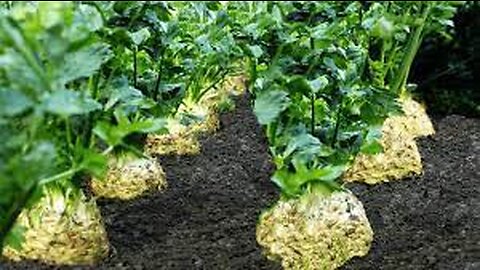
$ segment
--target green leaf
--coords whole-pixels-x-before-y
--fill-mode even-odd
[[[130,124],[130,121],[127,116],[125,111],[120,109],[116,109],[113,113],[114,116],[119,126],[125,126]]]
[[[289,106],[290,101],[286,92],[281,91],[277,90],[278,91],[271,91],[265,92],[256,97],[254,108],[254,111],[260,124],[265,125],[270,123],[275,120],[281,112],[285,110]]]
[[[131,122],[122,121],[117,127],[107,122],[99,122],[92,131],[103,140],[112,146],[116,146],[122,143],[123,138],[133,133],[138,132],[146,133],[155,132],[159,131],[166,128],[167,121],[160,119],[149,119],[141,121],[129,123]]]
[[[93,130],[94,134],[95,134],[111,146],[115,146],[120,144],[122,141],[123,137],[129,134],[125,132],[120,129],[119,129],[107,122],[98,122]]]
[[[17,224],[10,230],[5,239],[5,244],[15,250],[20,251],[22,248],[22,243],[23,243],[25,239],[24,234],[26,230],[26,228]]]
[[[335,59],[333,59],[329,57],[325,57],[323,60],[324,65],[330,69],[337,78],[337,79],[341,81],[345,81],[346,79],[346,71],[338,67],[334,60]]]
[[[73,115],[85,114],[102,108],[101,104],[97,102],[89,97],[80,95],[80,93],[70,90],[66,89],[62,89],[49,94],[44,98],[42,106],[45,111],[65,117]]]
[[[306,153],[322,157],[331,155],[333,153],[333,149],[321,143],[319,139],[309,134],[302,134],[291,138],[284,153],[283,152],[284,157],[287,157],[296,151],[302,152],[307,151]]]
[[[205,34],[200,36],[195,39],[195,43],[199,46],[202,53],[206,53],[206,54],[214,52],[213,51],[213,49],[211,45],[210,40],[207,34]]]
[[[135,98],[128,101],[120,105],[125,106],[134,106],[143,109],[150,109],[156,106],[157,104],[153,99],[147,97],[143,97],[139,98]]]
[[[326,23],[321,23],[312,28],[311,33],[311,37],[315,39],[324,39],[329,37],[327,33],[328,28],[328,24]]]
[[[0,115],[7,116],[14,116],[20,114],[30,108],[34,103],[25,95],[22,92],[14,90],[6,90],[4,91],[0,91]]]
[[[283,155],[286,157],[292,154],[294,151],[303,149],[309,147],[320,145],[321,143],[317,138],[309,134],[303,134],[293,137],[290,139],[286,149]]]
[[[281,23],[283,20],[282,14],[280,9],[276,4],[273,8],[273,9],[271,14],[274,19],[277,23]]]
[[[308,164],[313,161],[317,161],[319,157],[326,157],[331,156],[335,151],[330,147],[321,143],[319,139],[307,133],[303,133],[292,137],[288,139],[288,144],[284,152],[282,153],[281,160],[291,160],[295,164]]]
[[[321,195],[327,195],[331,194],[336,191],[340,191],[344,190],[344,189],[341,184],[335,181],[325,182],[327,181],[317,181],[311,184],[311,192]]]
[[[115,27],[109,34],[110,44],[114,44],[123,48],[128,47],[133,44],[132,43],[132,39],[129,32],[124,28],[120,27]]]
[[[85,170],[90,174],[94,176],[102,179],[106,171],[107,163],[107,158],[104,154],[99,153],[94,149],[86,148],[82,142],[78,141],[75,145],[73,156],[76,158],[75,162],[81,169]]]
[[[362,145],[360,151],[361,153],[368,154],[372,155],[377,154],[383,151],[383,148],[380,142],[380,140],[382,136],[382,126],[374,126],[369,129],[369,130],[363,144]]]
[[[164,130],[166,131],[167,124],[167,120],[162,118],[157,118],[159,119],[150,119],[146,121],[146,122],[150,123],[143,128],[138,131],[140,131],[144,133],[156,133],[162,130]]]
[[[363,144],[361,147],[361,153],[372,155],[380,153],[383,151],[383,148],[380,142],[375,140],[368,143]]]
[[[296,172],[290,172],[285,168],[276,171],[272,177],[272,181],[278,185],[282,190],[282,192],[291,196],[301,194],[303,186],[310,182],[323,181],[327,182],[331,182],[339,178],[345,170],[345,166],[328,166],[321,168],[316,168],[308,169],[304,166],[300,166]]]
[[[317,93],[321,90],[325,88],[328,84],[329,82],[326,76],[324,74],[316,79],[308,82],[313,92]]]
[[[84,27],[90,31],[91,32],[99,30],[103,27],[103,21],[101,15],[97,9],[91,5],[81,4],[76,11],[75,16],[75,20],[74,25],[77,26]]]
[[[392,37],[393,35],[394,27],[392,23],[388,19],[383,16],[375,23],[375,24],[371,31],[373,31],[371,33],[373,37],[377,37],[383,39],[388,39]]]
[[[55,147],[52,143],[44,141],[46,142],[37,142],[31,151],[26,155],[22,158],[22,162],[21,166],[24,170],[19,167],[17,171],[21,173],[25,173],[25,177],[30,177],[32,182],[38,178],[45,177],[53,168],[52,163],[53,165],[58,157],[56,152]]]
[[[218,10],[221,8],[221,3],[217,1],[210,1],[206,2],[206,7],[207,5],[208,9],[217,11]]]
[[[150,38],[151,34],[149,30],[147,28],[143,28],[133,33],[129,33],[129,35],[132,40],[134,44],[138,46],[143,43]]]
[[[88,149],[88,150],[84,152],[83,160],[81,166],[87,171],[96,177],[101,178],[105,175],[107,167],[107,157],[99,153],[97,153],[90,149]]]
[[[28,200],[27,204],[25,206],[26,208],[30,208],[37,204],[42,198],[44,195],[42,186],[37,186],[34,190],[29,199]]]
[[[307,96],[311,95],[310,94],[313,90],[310,83],[302,76],[293,76],[288,82],[288,87],[291,92],[296,93],[301,93]]]
[[[133,105],[131,106],[149,107],[153,106],[152,101],[144,96],[141,91],[130,86],[126,77],[122,77],[113,81],[112,88],[108,91],[107,96],[108,100],[104,107],[105,111],[110,109],[117,104],[121,102],[124,106]]]
[[[342,175],[346,168],[345,166],[329,166],[331,165],[319,169],[315,169],[313,173],[314,177],[319,180],[322,181],[331,182],[337,179]]]
[[[123,127],[124,128],[130,133],[137,132],[153,132],[158,130],[164,127],[162,124],[166,124],[166,120],[165,122],[151,120],[151,119],[135,122]]]
[[[252,45],[248,45],[248,47],[249,51],[254,58],[258,59],[263,55],[263,51],[260,46],[256,45],[250,46]]]
[[[48,3],[44,2],[40,2],[38,5],[38,9],[37,11],[39,15],[38,18],[41,25],[44,29],[52,28],[57,25],[65,24],[65,20],[72,15],[73,7],[72,3],[64,2],[54,2]]]
[[[106,45],[102,44],[94,44],[87,47],[74,52],[69,53],[65,55],[63,63],[55,69],[56,71],[56,76],[62,86],[71,81],[81,78],[88,77],[92,75],[100,69],[101,65],[111,58],[112,55],[111,52]]]
[[[302,182],[298,181],[299,180],[295,175],[294,173],[290,173],[286,168],[282,168],[282,169],[276,171],[272,177],[272,181],[282,190],[282,192],[290,196],[292,196],[301,193],[300,187]]]

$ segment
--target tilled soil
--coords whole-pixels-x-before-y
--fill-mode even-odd
[[[219,132],[202,140],[202,150],[200,155],[191,157],[177,156],[162,157],[161,162],[167,174],[169,186],[166,191],[127,202],[101,200],[99,204],[103,214],[113,251],[110,257],[94,267],[74,267],[74,269],[280,269],[278,264],[268,261],[263,255],[255,240],[255,228],[257,219],[261,211],[273,203],[278,197],[277,190],[269,180],[273,169],[263,133],[249,107],[247,96],[238,100],[236,110],[221,117],[221,128]],[[370,253],[366,257],[352,259],[343,269],[456,269],[473,270],[480,269],[480,179],[479,175],[480,135],[480,119],[470,119],[459,116],[451,116],[434,121],[437,132],[433,137],[420,139],[419,144],[425,168],[423,176],[372,186],[353,184],[349,186],[363,202],[375,233],[375,239]],[[50,267],[33,262],[0,264],[0,269],[46,269]]]
[[[351,260],[343,269],[409,269],[476,270],[480,268],[480,119],[471,119],[454,115],[434,121],[437,133],[431,137],[419,139],[418,142],[424,165],[424,176],[368,187],[364,185],[356,184],[350,186],[363,203],[375,234],[373,246],[367,257]]]
[[[249,99],[245,96],[238,101],[236,110],[221,117],[221,127],[218,133],[206,137],[201,141],[202,149],[200,154],[195,156],[177,156],[161,157],[161,163],[166,173],[169,186],[165,192],[127,203],[106,201],[99,203],[106,221],[111,243],[115,249],[114,257],[102,264],[102,268],[116,267],[129,269],[271,269],[275,266],[262,256],[262,252],[255,239],[255,233],[257,218],[263,209],[274,203],[277,197],[276,188],[269,179],[273,168],[266,144],[266,139],[249,106]]]

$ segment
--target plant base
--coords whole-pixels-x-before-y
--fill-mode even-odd
[[[193,108],[186,108],[180,107],[179,112],[185,113],[192,112],[195,114],[195,112],[202,111],[201,116],[203,119],[203,121],[200,121],[187,126],[181,126],[175,129],[175,134],[187,136],[191,136],[196,138],[202,134],[210,134],[216,132],[218,129],[220,124],[218,114],[216,110],[212,108],[205,107],[201,105],[194,105]]]
[[[433,126],[422,105],[410,98],[405,98],[400,101],[402,105],[405,115],[391,117],[385,120],[382,130],[382,135],[381,144],[383,148],[383,152],[376,155],[367,155],[361,154],[357,156],[353,165],[344,175],[344,181],[349,182],[359,181],[369,184],[374,184],[404,178],[413,175],[418,175],[422,173],[422,166],[421,157],[414,138],[421,136],[426,136],[434,134]]]
[[[167,185],[165,173],[160,165],[155,159],[151,159],[132,157],[123,156],[111,158],[108,166],[108,170],[106,178],[102,180],[98,179],[94,179],[90,182],[92,191],[99,197],[110,198],[117,198],[126,200],[138,197],[150,191],[164,190]]]
[[[185,102],[179,107],[177,115],[170,122],[168,126],[169,134],[158,135],[152,134],[147,137],[145,148],[146,153],[152,155],[156,154],[161,155],[168,155],[172,154],[183,155],[194,155],[199,153],[200,149],[200,144],[197,138],[202,134],[207,134],[216,132],[219,127],[219,114],[223,109],[226,104],[231,104],[231,96],[237,96],[242,94],[245,90],[244,75],[232,76],[227,77],[218,89],[207,93],[198,103]],[[192,115],[204,120],[188,125],[180,124],[182,115]]]
[[[181,133],[182,134],[166,134],[162,135],[150,134],[147,137],[145,146],[144,151],[149,155],[169,155],[173,154],[182,155],[194,155],[200,153],[200,144],[197,138],[193,137],[193,136]]]
[[[245,93],[246,87],[246,76],[242,74],[239,75],[227,77],[222,86],[222,89],[230,95],[237,96],[239,96]]]
[[[108,255],[109,247],[107,236],[101,217],[100,212],[94,200],[87,200],[82,192],[70,190],[66,192],[45,188],[45,196],[31,208],[22,212],[17,221],[17,225],[23,226],[26,230],[24,234],[25,240],[20,251],[9,247],[4,248],[3,255],[11,260],[18,261],[23,259],[36,260],[51,264],[69,265],[77,264],[88,265],[95,263]]]
[[[374,236],[361,202],[350,192],[335,192],[330,195],[314,194],[305,194],[300,199],[281,200],[272,208],[261,215],[257,230],[257,241],[263,248],[268,258],[274,260],[280,260],[284,269],[334,269],[340,266],[353,257],[358,256],[365,256],[369,250]]]
[[[401,116],[394,116],[401,119],[397,120],[405,122],[405,128],[408,134],[415,138],[417,137],[428,136],[435,134],[435,130],[431,121],[425,110],[424,106],[414,100],[410,97],[400,98],[401,105],[405,115]]]
[[[374,184],[382,182],[387,182],[391,180],[400,179],[404,178],[410,175],[422,174],[422,168],[421,157],[415,141],[407,131],[405,127],[405,122],[401,121],[397,118],[387,119],[383,128],[381,144],[383,148],[383,152],[376,155],[367,155],[361,154],[357,156],[353,165],[345,174],[343,178],[344,182],[352,182],[357,181],[369,184]]]

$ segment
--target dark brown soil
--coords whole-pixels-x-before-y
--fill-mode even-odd
[[[113,250],[111,256],[98,265],[89,269],[280,269],[279,265],[265,260],[255,240],[255,230],[256,220],[261,211],[277,199],[276,189],[269,180],[272,168],[265,140],[245,97],[238,101],[236,111],[221,116],[222,129],[217,133],[202,140],[203,149],[200,155],[192,157],[165,157],[161,158],[170,186],[165,192],[128,202],[99,201],[106,224]],[[343,269],[452,269],[473,270],[480,269],[480,175],[479,171],[480,139],[480,119],[470,119],[459,116],[451,116],[435,121],[437,135],[419,140],[419,144],[426,172],[423,176],[374,186],[355,184],[350,186],[363,202],[375,233],[375,240],[368,256],[351,260]],[[48,267],[31,262],[0,264],[0,269],[39,269]]]
[[[129,269],[272,269],[274,265],[262,256],[260,247],[256,244],[255,235],[256,221],[261,211],[277,199],[276,188],[269,179],[273,169],[263,133],[249,107],[248,97],[244,97],[237,102],[237,109],[221,117],[221,128],[219,132],[202,140],[202,149],[200,155],[188,157],[169,156],[161,158],[161,163],[167,174],[168,188],[164,193],[127,203],[117,202],[101,202],[100,205],[107,224],[111,243],[115,249],[114,257],[102,264],[103,267],[122,267]]]
[[[433,137],[419,139],[419,145],[425,171],[423,176],[369,187],[357,184],[350,186],[363,203],[375,234],[372,249],[367,257],[353,260],[343,269],[403,269],[480,270],[480,119],[470,119],[460,116],[450,116],[435,121],[436,133]]]

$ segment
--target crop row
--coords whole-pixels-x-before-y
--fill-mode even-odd
[[[238,78],[244,78],[252,97],[252,107],[265,132],[276,168],[272,179],[283,192],[279,202],[261,216],[257,230],[257,239],[269,257],[281,260],[284,268],[305,269],[335,268],[351,258],[368,253],[373,234],[361,204],[343,183],[350,181],[376,183],[400,178],[413,173],[421,173],[421,161],[414,139],[418,136],[433,134],[433,129],[422,107],[409,95],[409,71],[424,36],[435,34],[448,35],[451,19],[461,2],[376,2],[158,2],[154,1],[124,2],[5,2],[0,4],[0,153],[0,252],[12,259],[37,259],[60,264],[84,264],[101,260],[109,251],[108,241],[95,201],[96,197],[131,199],[153,191],[168,188],[163,171],[155,156],[161,154],[194,154],[199,152],[198,134],[215,131],[218,126],[218,114],[233,107],[231,96],[239,93]],[[91,198],[84,193],[85,185],[95,195]]]

